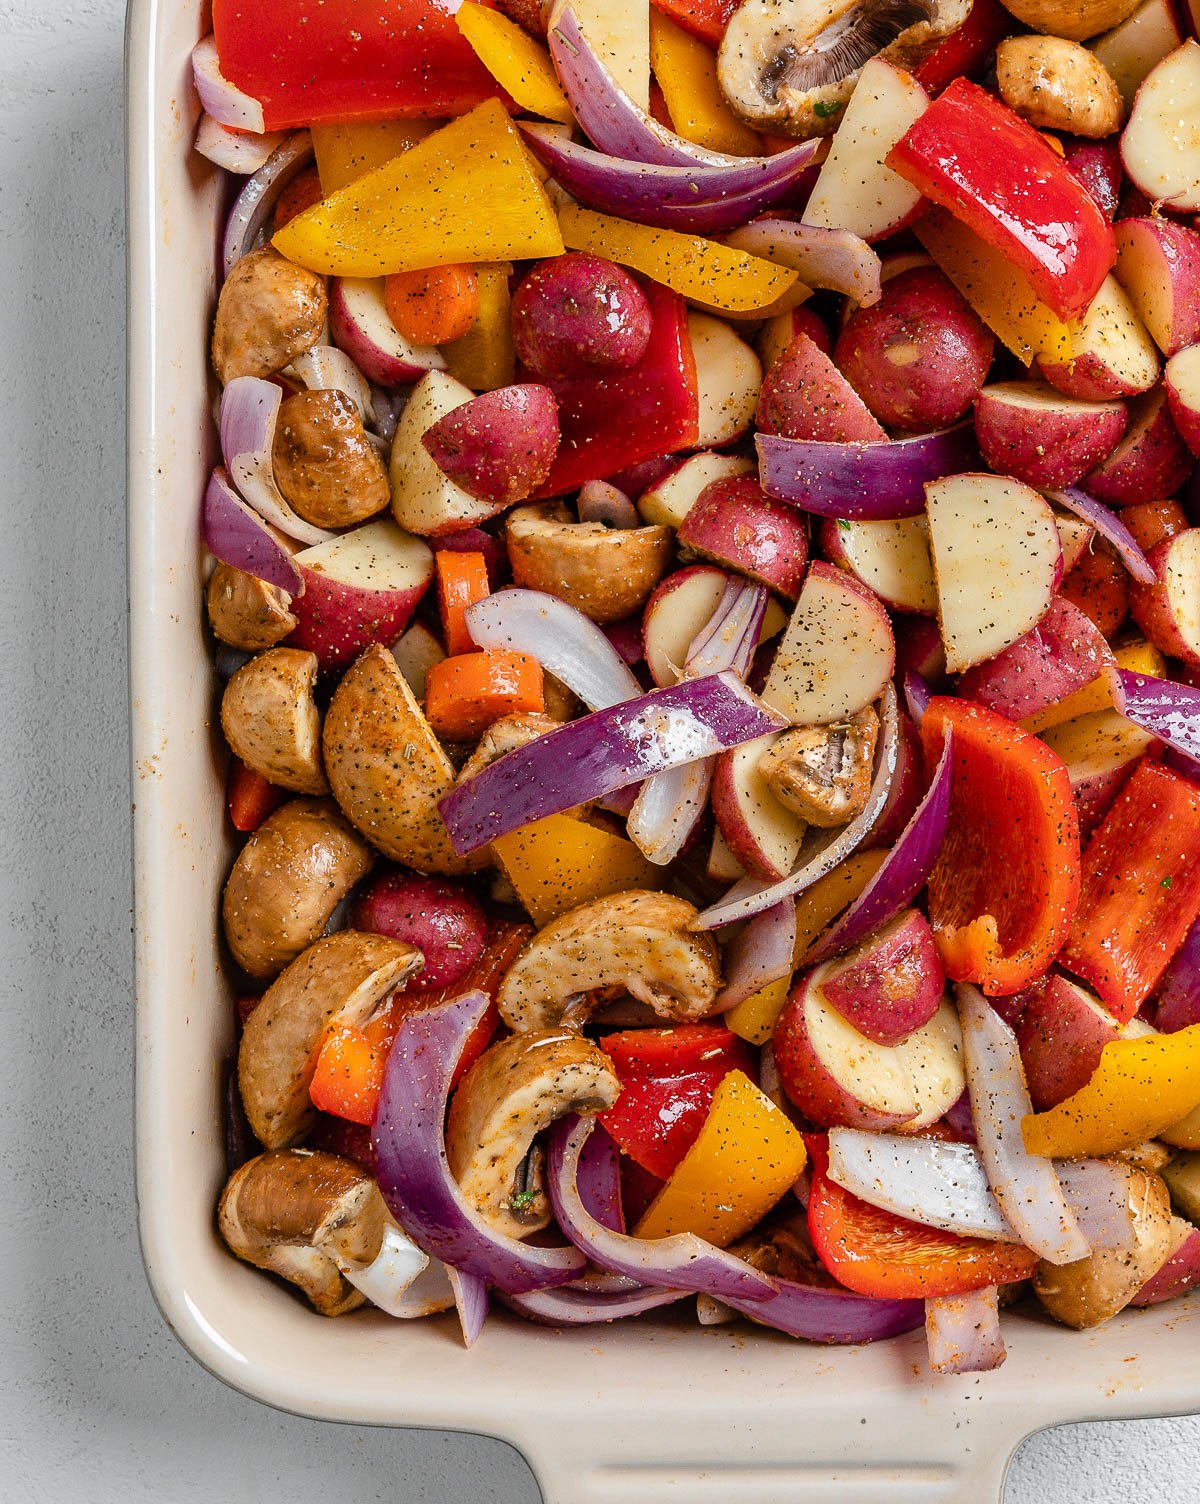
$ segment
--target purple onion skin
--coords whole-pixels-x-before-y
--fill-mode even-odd
[[[1161,1032],[1171,1033],[1200,1022],[1200,919],[1191,928],[1181,947],[1170,964],[1159,986],[1154,1026]]]

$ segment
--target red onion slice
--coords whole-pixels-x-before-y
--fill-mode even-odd
[[[293,597],[301,595],[304,589],[303,577],[287,549],[258,514],[236,494],[225,470],[218,466],[212,473],[205,494],[202,517],[203,537],[209,552],[219,561],[283,590]]]
[[[563,600],[542,592],[511,588],[491,595],[470,607],[465,618],[473,641],[483,649],[503,648],[530,655],[571,690],[591,711],[603,710],[642,695],[641,685],[599,626]]]
[[[273,450],[276,422],[282,399],[282,390],[272,382],[249,376],[236,377],[227,384],[221,396],[219,424],[222,451],[231,480],[242,496],[259,515],[290,537],[311,545],[331,540],[335,534],[310,524],[296,514],[278,489],[273,473]]]
[[[992,1286],[955,1296],[938,1297],[925,1302],[925,1317],[930,1366],[935,1373],[947,1375],[991,1371],[1001,1366],[1007,1356],[999,1321],[998,1289]]]
[[[972,469],[979,463],[972,423],[966,422],[934,433],[904,439],[849,443],[790,439],[760,432],[756,437],[762,489],[768,495],[819,515],[848,520],[892,520],[922,515],[925,507],[925,484]]]
[[[381,1093],[372,1128],[372,1145],[379,1188],[393,1216],[425,1252],[508,1293],[520,1293],[567,1283],[584,1271],[585,1259],[574,1247],[535,1247],[495,1232],[464,1199],[448,1166],[444,1136],[444,1121],[452,1076],[464,1045],[490,1005],[487,995],[477,990],[438,1007],[412,1013],[403,1019],[385,1066]]]
[[[725,1303],[754,1321],[800,1339],[823,1344],[852,1345],[882,1340],[914,1330],[924,1319],[923,1304],[917,1300],[876,1299],[832,1286],[814,1285],[779,1279],[777,1292],[765,1302],[752,1302],[725,1296]]]
[[[1073,487],[1062,491],[1046,493],[1049,499],[1088,523],[1115,548],[1132,577],[1142,583],[1153,584],[1157,578],[1144,553],[1125,524],[1110,508],[1081,490]]]
[[[221,125],[259,134],[264,133],[264,114],[261,102],[239,90],[221,72],[215,39],[211,34],[194,46],[191,56],[194,84],[205,113]]]
[[[787,720],[752,694],[734,674],[726,673],[680,682],[575,720],[502,757],[445,796],[438,805],[454,848],[461,856],[481,848],[499,836],[554,813],[559,813],[671,768],[712,756],[785,726]]]
[[[1167,968],[1157,990],[1157,1006],[1154,1018],[1155,1026],[1160,1033],[1172,1033],[1200,1021],[1200,919],[1192,925],[1181,947]]]
[[[845,229],[807,225],[783,219],[759,219],[726,237],[726,245],[793,269],[809,287],[830,290],[843,294],[862,306],[870,306],[879,301],[882,289],[881,266],[878,254],[860,237]]]
[[[890,786],[898,766],[900,741],[898,700],[893,686],[889,683],[880,699],[881,729],[874,777],[866,804],[858,816],[839,830],[811,830],[801,851],[798,868],[788,877],[765,885],[752,878],[741,879],[722,899],[703,911],[693,923],[696,929],[711,929],[751,917],[787,899],[793,899],[834,869],[864,841],[887,802]]]
[[[933,696],[933,689],[923,675],[914,669],[907,669],[903,678],[903,689],[906,705],[913,722],[919,727],[929,703]]]
[[[637,1315],[685,1299],[690,1292],[638,1284],[632,1290],[616,1292],[592,1291],[583,1286],[571,1286],[525,1294],[501,1296],[504,1304],[532,1321],[549,1326],[566,1326],[604,1323]]]
[[[1192,686],[1116,668],[1106,670],[1110,677],[1116,707],[1121,714],[1193,762],[1200,761],[1200,690]]]
[[[797,935],[796,907],[793,902],[783,901],[753,917],[725,949],[723,957],[724,985],[716,1001],[715,1012],[727,1012],[771,983],[791,975]]]
[[[694,677],[727,671],[735,672],[744,678],[749,671],[756,650],[769,597],[766,586],[732,576],[727,582],[713,614],[689,645],[685,666],[685,676]]]
[[[461,1327],[465,1347],[470,1349],[478,1338],[486,1321],[488,1310],[488,1288],[486,1282],[478,1276],[448,1265],[446,1269]]]
[[[248,176],[259,170],[286,138],[283,132],[260,134],[228,128],[206,113],[200,119],[193,149],[224,170],[242,176]]]
[[[599,480],[592,480],[585,483],[578,494],[577,509],[580,521],[587,522],[598,522],[618,530],[632,529],[642,526],[642,520],[634,504],[624,492],[607,482]]]
[[[1128,1252],[1136,1246],[1136,1231],[1128,1204],[1128,1180],[1122,1163],[1101,1159],[1055,1161],[1055,1170],[1066,1200],[1073,1210],[1086,1241],[1092,1249]]]
[[[711,234],[732,230],[757,214],[781,204],[795,193],[798,183],[828,148],[823,138],[809,141],[805,156],[789,153],[763,159],[740,159],[731,166],[668,166],[627,160],[575,143],[561,127],[520,122],[520,129],[528,145],[562,188],[587,207],[635,222],[688,233]]]
[[[375,407],[370,385],[351,357],[342,350],[333,345],[317,345],[291,362],[283,374],[292,378],[310,390],[330,389],[340,391],[353,403],[361,420],[368,426],[375,424]]]
[[[858,943],[905,908],[927,881],[946,834],[952,785],[952,733],[948,731],[930,786],[910,821],[864,889],[805,957],[805,965],[816,964]]]
[[[1032,1111],[1015,1035],[977,988],[960,982],[956,992],[963,1033],[964,1061],[979,1149],[994,1195],[1021,1242],[1052,1264],[1065,1264],[1088,1256],[1090,1248],[1066,1200],[1051,1160],[1030,1154],[1023,1144],[1021,1120]]]
[[[753,1306],[775,1293],[775,1282],[743,1261],[690,1233],[650,1241],[610,1230],[588,1214],[579,1194],[577,1180],[580,1155],[594,1126],[594,1119],[565,1118],[551,1128],[547,1151],[547,1190],[560,1228],[580,1252],[599,1267],[650,1284],[660,1284],[672,1290],[709,1293],[726,1300],[738,1298]]]
[[[226,223],[223,244],[223,274],[227,277],[236,263],[251,250],[265,225],[283,188],[307,166],[313,155],[311,136],[305,129],[289,135],[262,167],[249,178],[235,200]]]
[[[577,1186],[581,1201],[588,1214],[608,1230],[620,1233],[626,1232],[621,1190],[619,1149],[615,1141],[601,1123],[597,1122],[581,1152],[578,1165]]]

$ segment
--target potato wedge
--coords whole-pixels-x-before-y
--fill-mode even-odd
[[[329,792],[321,758],[320,717],[314,694],[319,662],[314,654],[278,646],[260,654],[239,669],[227,683],[221,703],[221,725],[231,749],[242,762],[274,784],[297,793],[315,795]]]

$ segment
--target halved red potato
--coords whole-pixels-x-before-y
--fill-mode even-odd
[[[981,452],[990,468],[1042,489],[1058,490],[1070,486],[1110,454],[1124,432],[1128,414],[1120,401],[1088,402],[1066,396],[1047,383],[1014,381],[985,386],[976,398],[974,421]]]
[[[700,451],[674,464],[642,493],[637,504],[644,522],[678,528],[705,488],[714,481],[753,473],[755,468],[752,461],[741,456]]]
[[[1157,379],[1160,363],[1157,349],[1121,284],[1110,274],[1102,283],[1079,326],[1072,331],[1072,359],[1068,362],[1056,362],[1043,357],[1037,361],[1039,373],[1053,386],[1069,397],[1098,401],[1134,395],[1149,390]]]
[[[867,442],[887,439],[886,433],[855,390],[830,359],[807,334],[799,335],[764,377],[756,413],[756,425],[761,431],[789,438],[844,442]]]
[[[758,355],[724,320],[693,311],[687,315],[688,330],[696,366],[698,397],[698,420],[697,445],[706,447],[730,444],[746,432],[752,423],[762,381],[762,368]]]
[[[1200,44],[1190,38],[1156,65],[1140,84],[1122,138],[1122,156],[1129,179],[1152,202],[1173,211],[1200,211],[1200,137],[1192,126],[1200,114]]]
[[[387,313],[383,278],[360,279],[333,278],[329,286],[329,319],[332,341],[352,359],[369,381],[385,387],[408,385],[417,381],[429,370],[445,369],[445,359],[436,347],[415,345],[398,332]]]
[[[680,677],[692,642],[712,616],[730,577],[726,571],[709,565],[691,565],[670,574],[659,583],[647,603],[642,616],[642,636],[644,656],[652,681],[661,688],[676,683]],[[778,634],[787,622],[786,613],[776,600],[769,600],[760,633],[760,643]]]
[[[766,736],[722,754],[716,760],[711,793],[713,813],[728,849],[747,872],[766,880],[780,879],[792,871],[805,834],[806,823],[777,800],[757,766],[776,737]]]
[[[1127,18],[1090,42],[1090,48],[1117,83],[1127,109],[1132,107],[1138,89],[1149,72],[1164,58],[1182,44],[1184,36],[1176,6],[1169,0],[1145,0]]]
[[[920,516],[900,519],[863,521],[827,518],[821,522],[820,545],[827,560],[848,571],[893,610],[934,616],[937,603],[926,517]]]
[[[1176,427],[1193,455],[1200,455],[1200,343],[1175,353],[1167,363],[1164,374],[1164,384],[1169,410]]]
[[[1119,506],[1173,496],[1192,471],[1193,459],[1172,420],[1165,390],[1160,388],[1130,402],[1128,424],[1124,436],[1113,450],[1083,481],[1084,489],[1100,500]]]
[[[1200,233],[1162,218],[1143,217],[1121,220],[1115,227],[1118,255],[1115,273],[1133,303],[1137,313],[1161,351],[1168,357],[1200,340]]]
[[[1154,584],[1131,583],[1130,611],[1147,638],[1166,655],[1180,658],[1193,667],[1200,667],[1200,527],[1190,529],[1164,540],[1151,549],[1147,557],[1158,578]]]
[[[1036,627],[996,657],[967,670],[958,680],[958,693],[1015,721],[1036,714],[1091,682],[1114,661],[1109,644],[1094,623],[1075,605],[1057,595]]]
[[[820,986],[825,999],[864,1036],[878,1044],[897,1045],[935,1016],[944,996],[945,976],[929,922],[919,910],[907,908],[850,951],[829,963]]]
[[[809,304],[804,304],[787,312],[778,314],[766,321],[758,337],[756,345],[764,370],[769,369],[785,352],[794,339],[803,334],[809,336],[826,355],[832,356],[834,337],[828,325]]]
[[[712,482],[701,494],[676,532],[678,544],[769,587],[792,601],[797,599],[808,561],[808,531],[805,513],[765,496],[756,479],[749,475]]]
[[[1027,994],[1016,1033],[1027,1083],[1034,1109],[1041,1112],[1054,1106],[1084,1086],[1095,1070],[1103,1047],[1121,1037],[1120,1026],[1095,997],[1078,984],[1054,972]]]

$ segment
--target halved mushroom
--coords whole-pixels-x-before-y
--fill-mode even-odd
[[[1077,1329],[1091,1328],[1111,1318],[1124,1308],[1147,1280],[1157,1272],[1176,1247],[1168,1189],[1162,1178],[1128,1164],[1124,1182],[1135,1245],[1129,1250],[1097,1250],[1085,1258],[1060,1267],[1044,1262],[1038,1266],[1033,1283],[1036,1295],[1048,1312],[1059,1321]]]
[[[1120,130],[1124,115],[1124,102],[1116,81],[1093,52],[1078,43],[1059,37],[1025,35],[1006,39],[997,46],[995,57],[997,84],[1002,100],[1017,114],[1039,128],[1099,139]]]
[[[387,1208],[372,1177],[353,1161],[320,1151],[284,1149],[266,1152],[237,1169],[223,1190],[218,1209],[218,1229],[233,1253],[254,1266],[274,1272],[298,1286],[322,1315],[339,1316],[364,1305],[366,1297],[343,1276],[336,1259],[359,1266],[371,1264],[379,1254],[388,1222]]]
[[[295,799],[281,806],[253,832],[234,864],[223,897],[223,930],[236,962],[251,975],[260,978],[274,977],[320,936],[337,905],[373,865],[375,855],[331,800]]]
[[[875,709],[868,706],[845,721],[823,726],[802,727],[787,731],[774,740],[757,766],[778,801],[802,819],[823,829],[845,825],[864,808],[870,789],[879,722]]]
[[[319,343],[327,315],[327,295],[323,279],[289,261],[267,246],[240,258],[225,281],[218,302],[212,342],[212,355],[217,374],[223,384],[245,374],[265,379]]]
[[[285,498],[302,518],[322,528],[343,528],[363,521],[383,511],[390,504],[391,490],[387,470],[379,453],[367,436],[356,406],[343,392],[331,389],[312,389],[293,394],[282,402],[277,419],[273,452],[273,466],[276,483]]]
[[[562,598],[598,624],[625,618],[643,606],[671,562],[672,531],[664,525],[612,530],[599,522],[575,522],[562,504],[546,503],[519,507],[509,515],[506,527],[507,547],[516,583]]]
[[[718,56],[718,76],[725,98],[740,117],[757,129],[805,138],[833,134],[865,63],[877,54],[910,71],[947,35],[967,20],[973,0],[744,0],[725,29]]]
[[[321,760],[320,717],[314,694],[319,662],[314,654],[279,646],[262,653],[243,666],[228,681],[221,702],[221,725],[230,747],[240,760],[274,784],[298,793],[318,795],[329,791]]]
[[[219,640],[243,651],[254,652],[274,646],[285,638],[297,624],[297,619],[290,611],[290,597],[281,589],[222,562],[214,570],[207,587],[206,602],[210,624],[215,635]]]
[[[558,728],[558,722],[545,714],[537,713],[520,713],[503,717],[488,728],[458,774],[458,783],[468,781],[507,753],[528,745],[543,735]]]
[[[268,1148],[281,1148],[297,1142],[311,1122],[314,1112],[309,1096],[319,1043],[331,1024],[340,1023],[357,1027],[366,1022],[386,998],[424,965],[421,952],[407,943],[372,933],[344,930],[315,941],[277,978],[248,1017],[239,1047],[238,1079],[247,1119],[257,1138]]]
[[[618,988],[652,1007],[660,1017],[679,1022],[702,1018],[711,1012],[721,981],[718,949],[712,934],[689,930],[698,912],[688,901],[667,894],[633,890],[587,902],[548,923],[528,942],[506,974],[498,995],[499,1012],[514,1032],[550,1028],[564,1022],[577,1027],[596,1004],[596,991]]]
[[[536,1136],[568,1113],[596,1113],[613,1106],[621,1086],[609,1060],[596,1045],[571,1029],[538,1029],[513,1035],[488,1049],[464,1076],[452,1100],[445,1139],[450,1167],[467,1201],[499,1232],[519,1238],[549,1225],[552,1213],[542,1183],[541,1154],[533,1148]]]

